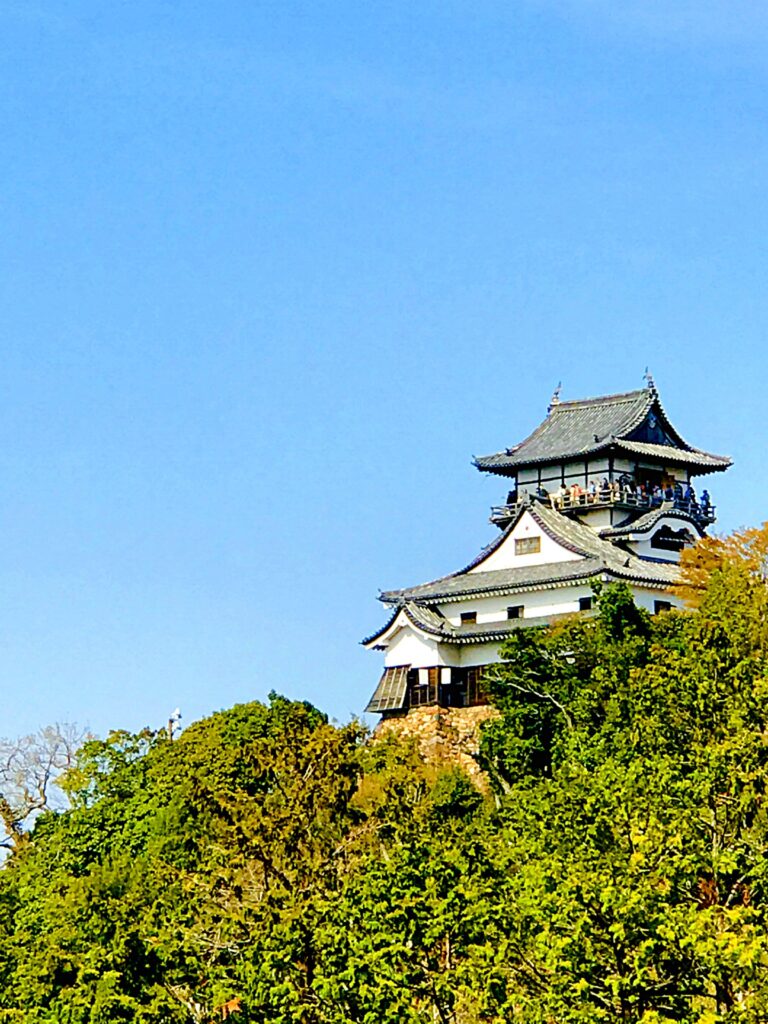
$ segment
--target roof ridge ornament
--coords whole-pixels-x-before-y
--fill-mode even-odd
[[[551,413],[552,409],[560,404],[560,395],[562,388],[562,383],[560,380],[554,391],[549,404],[547,411],[548,414]]]
[[[646,366],[643,378],[646,382],[647,389],[655,395],[658,395],[658,393],[653,376],[649,371],[648,365]]]

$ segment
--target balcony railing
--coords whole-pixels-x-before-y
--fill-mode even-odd
[[[662,495],[646,494],[639,490],[615,485],[590,491],[568,489],[565,494],[538,495],[538,500],[549,503],[556,511],[581,513],[601,508],[617,507],[628,510],[648,511],[658,509],[683,511],[703,527],[715,521],[715,506],[710,503],[677,496],[668,499]],[[492,507],[491,522],[501,526],[516,514],[519,502]]]

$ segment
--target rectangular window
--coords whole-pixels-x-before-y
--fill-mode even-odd
[[[436,667],[426,669],[426,681],[422,681],[425,673],[420,673],[418,669],[411,670],[408,674],[408,703],[410,707],[419,707],[437,703],[440,669]]]
[[[587,597],[579,598],[579,611],[587,611],[592,609],[593,604],[593,600],[591,596]]]
[[[486,671],[486,666],[481,666],[474,668],[468,668],[466,671],[466,702],[468,706],[485,704],[488,702],[487,697],[487,688],[483,678]]]
[[[507,609],[507,619],[518,619],[523,617],[524,607],[525,606],[520,605],[516,606],[509,606]]]
[[[460,615],[461,623],[462,625],[471,624],[475,624],[477,621],[477,611],[472,611],[470,612],[462,612]]]
[[[515,538],[515,555],[521,555],[539,553],[541,546],[541,538],[539,536],[524,538]]]
[[[654,614],[656,614],[672,610],[672,603],[668,601],[660,600],[654,600]]]

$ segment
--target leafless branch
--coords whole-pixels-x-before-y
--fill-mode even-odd
[[[36,733],[14,739],[0,739],[0,848],[11,849],[17,848],[23,840],[26,826],[34,819],[35,815],[46,809],[60,809],[66,806],[66,796],[56,785],[56,781],[73,763],[76,752],[88,733],[72,724],[57,724],[42,728]]]

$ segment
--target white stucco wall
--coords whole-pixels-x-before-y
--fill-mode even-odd
[[[697,535],[694,527],[687,525],[679,519],[672,517],[662,517],[651,531],[628,538],[627,542],[631,549],[640,556],[674,562],[679,562],[681,553],[658,548],[651,547],[651,540],[654,534],[666,525],[671,531],[676,532],[682,529],[687,529],[696,539]]]
[[[592,480],[599,484],[603,478],[610,476],[610,464],[607,455],[603,454],[588,461],[586,472],[584,460],[567,462],[563,468],[559,465],[521,468],[517,475],[517,487],[535,493],[540,481],[542,487],[549,492],[556,490],[564,480],[566,487],[575,482],[583,487]],[[656,476],[660,468],[659,464],[617,456],[613,462],[613,476],[614,480],[624,473],[638,477],[641,483],[645,474]],[[685,482],[689,479],[689,474],[684,468],[677,466],[664,466],[664,472],[671,478]],[[510,477],[510,488],[514,482]]]
[[[492,642],[462,645],[442,643],[417,631],[411,624],[407,623],[396,631],[385,652],[385,667],[409,665],[415,668],[424,668],[436,666],[467,667],[493,663],[499,660],[499,642]],[[520,603],[525,605],[524,617],[551,616],[577,612],[579,598],[591,596],[591,590],[587,585],[505,598],[484,599],[486,606],[481,620],[479,612],[480,602],[449,606],[451,621],[455,621],[457,611],[478,609],[478,621],[506,621],[506,609],[508,604]],[[632,587],[636,603],[650,612],[654,611],[655,601],[669,601],[673,607],[682,607],[682,601],[665,591],[636,587]],[[495,614],[495,620],[488,617]]]
[[[461,612],[476,612],[478,624],[507,621],[507,607],[523,605],[523,617],[528,618],[578,611],[578,599],[591,596],[592,592],[587,584],[566,587],[474,599],[466,598],[460,602],[438,605],[439,609],[448,621],[455,625],[461,625]]]
[[[666,591],[645,589],[637,587],[632,587],[635,604],[653,613],[655,601],[669,601],[674,608],[684,608],[684,603],[679,598]]]
[[[670,562],[679,562],[680,558],[679,552],[671,551],[652,547],[650,542],[651,534],[635,539],[629,539],[627,542],[628,547],[639,556],[654,559],[659,559]]]
[[[461,649],[461,667],[468,667],[496,663],[499,659],[499,650],[500,644],[496,643],[487,643],[463,647]]]
[[[577,560],[581,557],[558,544],[542,531],[531,515],[526,510],[510,535],[506,537],[502,544],[470,571],[471,573],[492,571],[518,567],[522,568],[537,565]],[[540,540],[540,551],[532,554],[515,554],[515,539],[539,536]]]
[[[415,631],[409,624],[403,627],[388,644],[385,654],[385,667],[390,667],[398,665],[410,665],[414,667],[429,667],[443,663],[438,657],[438,646],[437,642]]]

